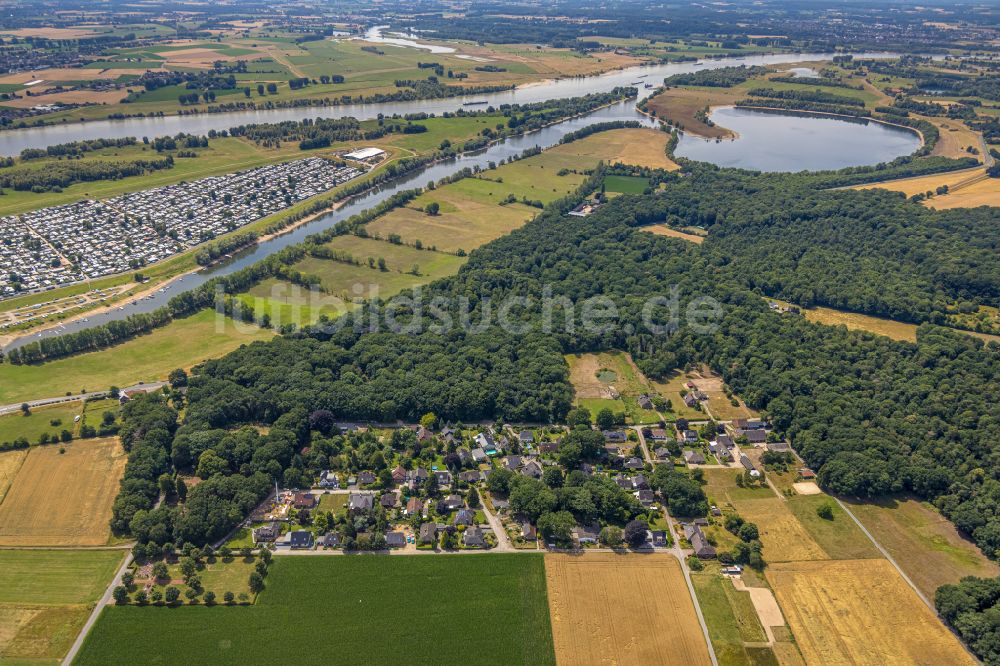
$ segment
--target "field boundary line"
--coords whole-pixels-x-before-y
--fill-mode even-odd
[[[887,561],[891,563],[903,579],[913,590],[939,621],[955,636],[959,643],[972,658],[979,664],[984,663],[972,651],[962,638],[941,616],[934,605],[902,569],[891,555],[839,497],[833,497],[839,506],[845,511],[879,551]]]
[[[102,596],[96,603],[90,615],[77,636],[73,644],[61,662],[61,666],[70,666],[75,659],[86,638],[103,611],[110,603],[113,591],[120,581],[124,573],[133,561],[133,554],[129,551]]]

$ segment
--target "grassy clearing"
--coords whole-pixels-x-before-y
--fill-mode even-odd
[[[1000,575],[1000,566],[987,558],[975,545],[960,535],[952,523],[939,514],[932,506],[909,497],[896,497],[875,503],[849,502],[850,509],[889,552],[918,588],[928,597],[932,597],[939,586],[957,582],[964,576],[993,577]]]
[[[857,313],[841,311],[823,307],[817,307],[800,310],[807,320],[816,323],[836,326],[841,325],[845,326],[850,330],[860,330],[885,336],[895,340],[911,342],[916,342],[916,325]]]
[[[713,571],[691,573],[692,580],[700,607],[709,631],[709,635],[720,666],[742,666],[760,662],[761,656],[750,657],[743,642],[765,642],[767,638],[758,618],[748,592],[735,590],[730,580]],[[767,650],[772,659],[774,654]]]
[[[420,240],[423,246],[446,252],[469,251],[522,226],[539,212],[537,208],[520,202],[525,199],[546,204],[571,192],[584,181],[583,171],[592,169],[601,158],[606,160],[610,145],[619,131],[612,131],[589,136],[578,141],[554,147],[530,158],[517,161],[423,194],[406,207],[396,209],[367,225],[368,233],[383,238],[396,234],[409,246]],[[432,202],[440,205],[440,214],[431,216],[424,212],[426,206]],[[501,204],[511,194],[518,202]]]
[[[863,559],[879,557],[879,553],[868,537],[861,531],[850,517],[827,494],[817,495],[797,495],[788,499],[787,506],[811,536],[831,559]],[[830,504],[833,510],[833,519],[829,520],[819,517],[816,511],[822,505]]]
[[[708,418],[704,411],[686,406],[680,391],[687,390],[686,383],[692,379],[685,373],[677,371],[664,381],[653,380],[652,384],[661,396],[670,401],[673,411],[677,417],[698,420],[703,420]]]
[[[766,574],[807,663],[838,664],[842,663],[927,664],[972,664],[976,663],[930,609],[921,602],[888,561],[878,559],[833,561],[770,563]]]
[[[127,386],[137,382],[164,379],[170,371],[178,367],[188,368],[207,359],[218,357],[252,341],[270,339],[275,333],[243,324],[237,329],[233,321],[210,310],[205,310],[105,350],[91,352],[36,365],[22,365],[0,364],[0,403],[8,404],[28,399],[56,396],[70,392],[102,390],[114,385]]]
[[[687,233],[661,224],[641,228],[642,231],[657,235],[681,239],[696,244],[700,244],[704,242],[706,235],[702,234]]]
[[[466,258],[440,252],[425,250],[375,239],[343,236],[328,244],[333,249],[350,253],[359,265],[308,257],[294,266],[297,270],[320,277],[323,289],[328,294],[346,300],[353,298],[389,297],[403,290],[431,282],[439,278],[454,274],[465,263]],[[379,268],[379,258],[385,262],[385,270]]]
[[[74,418],[82,413],[83,405],[79,402],[42,407],[32,409],[29,416],[25,416],[20,412],[0,416],[0,442],[13,442],[21,437],[33,444],[38,442],[40,436],[44,433],[58,438],[63,429],[75,434]]]
[[[335,514],[346,506],[349,496],[347,493],[340,493],[334,494],[328,493],[320,496],[318,506],[318,510],[331,512]]]
[[[557,661],[566,664],[605,664],[609,663],[687,665],[710,663],[708,652],[678,560],[670,555],[624,555],[602,553],[579,556],[552,554],[545,556],[545,569],[548,586],[548,596]]]
[[[110,535],[111,508],[126,461],[125,453],[116,438],[80,440],[67,444],[51,445],[31,449],[16,475],[0,507],[0,546],[98,546],[106,544]]]
[[[109,607],[104,611],[78,657],[77,664],[134,664],[136,645],[142,644],[143,660],[150,663],[182,660],[205,661],[221,664],[259,663],[265,660],[311,662],[330,657],[315,638],[323,635],[323,644],[335,647],[338,662],[348,664],[388,663],[397,660],[404,649],[407,663],[548,664],[555,663],[546,600],[542,558],[523,555],[487,555],[471,557],[278,557],[272,566],[266,589],[252,607]],[[371,641],[371,628],[378,627],[379,640]]]
[[[614,413],[625,412],[632,423],[655,423],[661,419],[656,411],[641,409],[636,399],[641,395],[652,395],[654,391],[649,381],[642,373],[628,354],[621,352],[602,352],[595,354],[573,354],[565,356],[570,372],[570,379],[575,391],[577,404],[587,408],[594,417],[602,408],[610,408]]]

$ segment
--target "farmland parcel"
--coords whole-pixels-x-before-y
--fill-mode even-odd
[[[546,601],[542,558],[523,555],[461,557],[278,557],[272,565],[266,588],[255,605],[246,607],[110,607],[105,610],[78,657],[76,664],[135,664],[139,644],[143,662],[211,662],[219,665],[274,662],[363,664],[390,663],[403,658],[407,664],[554,664],[554,657]]]
[[[117,438],[94,440],[82,440],[69,444],[38,447],[31,450],[15,477],[0,507],[0,546],[99,546],[108,542],[111,508],[126,461],[125,454]]]
[[[670,555],[622,555],[602,553],[583,556],[547,555],[545,561],[552,626],[558,664],[568,665],[603,664],[665,664],[690,665],[710,663],[708,651],[678,561]]]

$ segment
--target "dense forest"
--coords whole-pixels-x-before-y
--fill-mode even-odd
[[[692,86],[723,87],[727,88],[744,82],[752,78],[763,76],[768,70],[764,67],[757,66],[747,67],[742,65],[734,67],[725,67],[702,70],[686,73],[676,74],[665,78],[663,84],[669,86]]]
[[[994,666],[1000,663],[1000,578],[987,579],[968,577],[962,579],[959,584],[942,586],[936,593],[935,604],[938,612],[945,621],[954,628],[975,653],[981,657],[987,666]]]

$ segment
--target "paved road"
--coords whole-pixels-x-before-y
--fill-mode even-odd
[[[89,398],[103,398],[108,396],[108,391],[95,391],[97,392],[73,394],[55,397],[30,400],[6,405],[0,405],[0,415],[3,415],[20,411],[22,404],[25,402],[32,408],[41,407],[56,404],[79,401]],[[129,391],[143,389],[148,390],[156,390],[166,385],[166,382],[153,382],[149,383],[141,383],[121,389],[123,391]]]
[[[94,608],[69,651],[62,662],[62,666],[68,666],[73,662],[90,631],[107,605],[111,603],[113,590],[119,585],[123,574],[131,564],[133,560],[133,556],[130,550],[115,575],[115,576]]]

